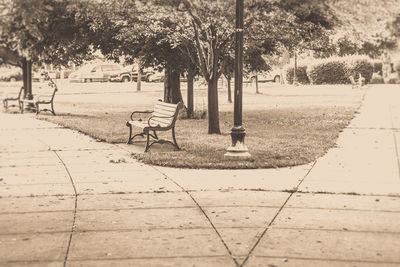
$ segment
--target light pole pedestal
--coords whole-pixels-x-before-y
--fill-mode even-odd
[[[245,129],[241,126],[237,127],[233,127],[231,132],[232,144],[231,146],[227,148],[227,152],[224,154],[224,158],[234,160],[238,160],[247,159],[251,157],[251,155],[248,150],[247,146],[244,143],[245,136],[246,134]]]

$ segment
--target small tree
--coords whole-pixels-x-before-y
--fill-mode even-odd
[[[71,61],[79,63],[91,56],[90,41],[91,37],[86,18],[80,16],[82,8],[89,8],[90,3],[73,1],[74,0],[58,1],[32,0],[27,1],[23,0],[1,0],[0,5],[3,9],[0,19],[0,46],[12,51],[20,60],[23,71],[25,94],[28,98],[32,98],[32,62],[43,63],[51,63],[55,65],[66,65]]]

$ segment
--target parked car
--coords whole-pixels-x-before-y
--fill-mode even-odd
[[[106,82],[110,80],[112,75],[114,80],[125,81],[130,80],[130,73],[123,69],[123,67],[117,64],[111,63],[99,63],[87,65],[69,75],[69,82]]]
[[[280,70],[270,70],[272,71],[262,73],[258,73],[257,76],[258,78],[258,82],[271,82],[280,83],[281,79],[281,74]],[[251,78],[253,79],[256,77],[254,76]]]
[[[155,73],[153,70],[149,69],[146,69],[142,70],[142,72],[141,81],[145,81],[147,82],[149,81],[149,77]],[[132,75],[132,77],[133,81],[137,81],[138,74],[137,70],[133,70]]]
[[[165,78],[164,72],[159,72],[149,75],[148,80],[150,82],[163,82]]]
[[[1,68],[0,71],[0,80],[3,81],[15,82],[16,81],[22,80],[22,69],[17,67],[13,68]]]
[[[128,66],[121,68],[121,70],[112,74],[110,74],[109,81],[114,82],[130,82],[132,79],[132,66]]]

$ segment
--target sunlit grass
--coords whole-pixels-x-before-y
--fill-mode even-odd
[[[182,151],[170,151],[157,152],[156,149],[147,153],[134,154],[134,157],[146,163],[157,165],[190,168],[269,168],[293,166],[309,163],[325,154],[329,148],[333,147],[340,131],[345,127],[354,116],[357,107],[298,107],[294,108],[280,108],[246,112],[243,116],[244,126],[247,134],[245,140],[251,154],[251,159],[243,161],[233,161],[225,159],[224,155],[231,141],[230,130],[232,126],[233,116],[232,112],[220,112],[220,119],[221,135],[207,135],[207,119],[197,120],[191,120],[181,119],[177,121],[176,128],[177,142],[182,147]],[[58,116],[46,116],[40,117],[47,120],[85,133],[97,139],[112,143],[126,143],[129,128],[124,125],[129,116],[127,112],[109,112],[90,112],[85,115],[73,114],[58,114]],[[170,132],[165,135],[170,138]]]

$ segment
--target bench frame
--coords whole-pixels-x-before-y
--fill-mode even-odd
[[[10,107],[19,107],[17,108],[21,109],[21,104],[22,94],[24,90],[24,87],[21,87],[19,93],[17,97],[8,97],[4,99],[3,100],[3,105],[5,110],[6,110]],[[9,101],[16,101],[17,103],[18,104],[13,104],[9,105]]]
[[[49,84],[50,87],[54,88],[51,96],[50,100],[47,100],[43,99],[44,95],[40,95],[36,96],[36,99],[31,99],[33,100],[27,99],[22,99],[21,101],[20,110],[22,114],[24,110],[24,103],[31,104],[35,105],[36,115],[37,115],[42,111],[48,111],[52,113],[54,115],[56,115],[54,109],[54,103],[53,105],[55,94],[58,90],[56,84],[52,81],[50,81]],[[50,109],[45,108],[41,110],[40,111],[39,105],[50,105]]]
[[[364,84],[365,86],[365,78],[361,76],[360,72],[359,74],[359,78],[357,79],[356,80],[353,76],[349,76],[350,81],[351,81],[352,86],[353,90],[355,88],[361,88]]]
[[[156,143],[163,144],[168,143],[174,146],[175,150],[181,150],[177,143],[175,135],[175,125],[181,105],[181,103],[175,104],[175,113],[171,116],[159,116],[151,115],[145,123],[141,117],[135,120],[134,115],[137,114],[153,114],[154,111],[133,111],[130,116],[131,120],[126,122],[126,126],[129,127],[129,136],[127,144],[131,144],[134,138],[138,136],[146,137],[146,143],[145,147],[144,152],[148,152],[151,146]],[[159,139],[157,135],[157,131],[168,131],[171,130],[172,134],[172,141],[169,140]],[[152,122],[152,119],[158,119],[156,118],[167,119],[171,119],[171,122],[166,126],[161,126]],[[141,128],[142,132],[139,133],[132,136],[133,130],[133,126]],[[149,141],[151,136],[155,141]],[[159,100],[161,103],[166,103],[160,100]]]

